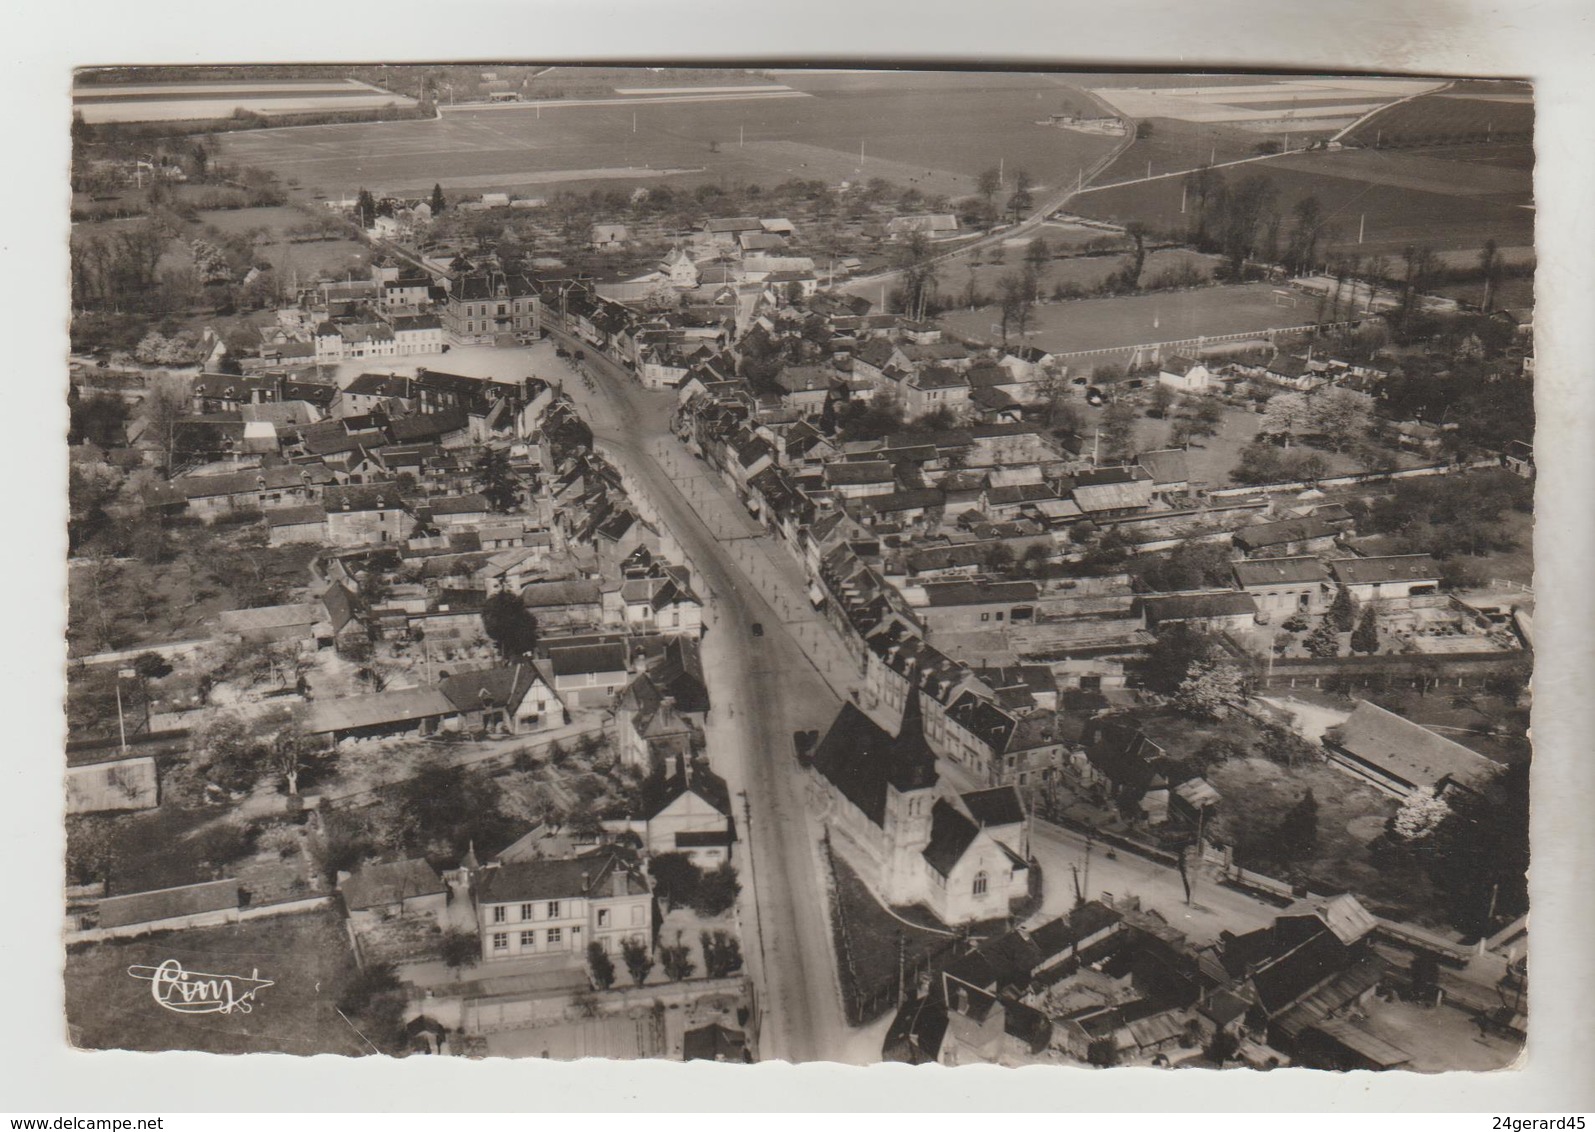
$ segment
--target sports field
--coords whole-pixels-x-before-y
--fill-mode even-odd
[[[1418,152],[1350,150],[1335,152],[1294,153],[1224,171],[1229,180],[1260,174],[1274,186],[1279,213],[1288,216],[1292,205],[1309,194],[1317,197],[1327,218],[1326,245],[1367,256],[1396,254],[1407,244],[1427,245],[1439,250],[1474,249],[1492,236],[1502,246],[1525,246],[1533,244],[1532,155],[1527,146],[1487,145]],[[1180,231],[1190,219],[1181,213],[1183,177],[1169,178],[1106,188],[1076,197],[1071,207],[1082,215],[1121,223],[1138,217],[1161,231]]]
[[[1054,353],[1114,349],[1303,325],[1313,322],[1317,309],[1303,299],[1295,305],[1277,305],[1272,284],[1245,284],[1167,293],[1044,304],[1035,307],[1026,343]],[[945,314],[940,321],[951,333],[967,340],[1000,342],[1000,311],[994,306]]]
[[[1040,186],[1066,183],[1114,144],[1114,140],[1037,125],[1061,104],[1064,92],[1055,76],[939,76],[937,86],[920,90],[849,83],[845,89],[815,89],[803,97],[692,102],[519,106],[448,113],[435,120],[245,131],[218,136],[223,159],[272,168],[283,177],[329,192],[467,183],[473,188],[511,189],[544,183],[551,172],[569,176],[594,171],[593,181],[614,170],[631,170],[636,183],[646,183],[663,170],[689,170],[668,175],[673,186],[742,181],[771,184],[793,178],[854,181],[877,176],[948,196],[971,194],[980,170],[1002,164],[1010,173],[1025,168]],[[801,89],[802,78],[782,76]]]

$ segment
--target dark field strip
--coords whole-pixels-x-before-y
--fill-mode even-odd
[[[338,85],[322,89],[299,89],[193,92],[176,91],[123,94],[112,92],[75,92],[73,98],[74,104],[103,103],[229,101],[250,101],[270,99],[290,99],[352,97],[371,97],[386,93],[369,88]]]

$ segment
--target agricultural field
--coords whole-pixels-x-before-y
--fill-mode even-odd
[[[88,123],[208,120],[229,118],[238,110],[270,116],[415,106],[414,100],[353,80],[255,80],[212,82],[78,85],[73,92],[73,107]]]
[[[1179,85],[1131,86],[1105,86],[1091,91],[1131,117],[1172,119],[1190,123],[1226,123],[1253,133],[1306,132],[1328,133],[1351,125],[1356,119],[1397,98],[1405,97],[1438,85],[1427,80],[1350,78],[1294,78],[1213,85],[1203,76],[1169,76],[1183,80]]]
[[[1042,304],[1035,307],[1027,343],[1055,353],[1128,350],[1136,346],[1300,326],[1312,323],[1316,312],[1304,305],[1279,305],[1271,284],[1244,284],[1165,293]],[[995,342],[1001,334],[992,327],[1000,322],[1000,313],[994,306],[943,314],[941,321],[951,334],[974,341]],[[1089,359],[1087,365],[1124,360],[1121,356]]]
[[[1521,146],[1469,146],[1422,154],[1356,150],[1288,154],[1225,171],[1230,179],[1253,175],[1265,177],[1276,190],[1275,207],[1286,216],[1295,203],[1310,194],[1317,197],[1327,218],[1328,246],[1364,256],[1395,255],[1407,244],[1427,245],[1439,250],[1472,250],[1491,237],[1503,248],[1532,248],[1534,219],[1530,171]],[[1173,177],[1089,191],[1075,198],[1072,206],[1078,214],[1117,223],[1139,218],[1159,231],[1182,231],[1189,223],[1189,213],[1182,214],[1183,178]]]
[[[1010,173],[1024,167],[1041,187],[1065,183],[1113,146],[1115,139],[1078,134],[1036,124],[1061,106],[1065,94],[1052,76],[939,76],[943,84],[931,90],[872,86],[810,91],[801,97],[685,102],[550,103],[447,112],[438,120],[242,131],[217,138],[223,159],[273,169],[284,179],[332,193],[359,189],[414,192],[432,187],[511,190],[557,182],[574,189],[620,181],[644,184],[662,177],[677,188],[729,181],[771,184],[798,177],[834,182],[882,177],[925,192],[953,197],[973,194],[978,173],[1003,162]]]
[[[358,1055],[366,1051],[361,1039],[336,1012],[335,1002],[355,967],[349,945],[336,912],[326,909],[311,913],[283,916],[74,948],[66,955],[66,1016],[74,1045],[84,1049],[191,1050],[213,1053],[266,1053]],[[274,985],[260,989],[249,1013],[179,1013],[164,1009],[152,1000],[151,983],[128,975],[129,966],[154,966],[175,958],[187,971],[267,979]]]
[[[1421,146],[1510,140],[1525,143],[1532,141],[1534,113],[1531,88],[1522,83],[1482,83],[1455,84],[1444,91],[1415,98],[1374,115],[1351,131],[1345,140],[1352,144],[1389,147]]]

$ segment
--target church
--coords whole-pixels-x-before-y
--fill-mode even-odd
[[[926,741],[917,696],[910,696],[898,732],[893,736],[852,703],[846,704],[812,751],[811,765],[825,801],[825,820],[836,848],[846,856],[879,899],[890,905],[923,905],[946,925],[1004,918],[1031,895],[1027,817],[1019,793],[1010,786],[958,795],[939,788],[935,757]]]

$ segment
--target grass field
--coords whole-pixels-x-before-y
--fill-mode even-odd
[[[1166,293],[1043,304],[1036,306],[1027,343],[1055,353],[1126,348],[1133,346],[1302,325],[1312,322],[1316,312],[1308,306],[1276,306],[1273,287],[1267,284],[1244,284]],[[973,340],[994,342],[1001,336],[991,328],[1001,320],[996,307],[984,307],[972,312],[966,310],[943,314],[941,322],[953,334]]]
[[[369,1051],[333,1006],[354,965],[349,944],[336,913],[326,910],[74,948],[67,954],[65,976],[66,1016],[78,1048],[145,1051],[188,1050],[216,1053],[358,1054]],[[274,985],[260,989],[249,1013],[177,1013],[158,1006],[151,996],[151,983],[128,975],[128,966],[155,966],[174,958],[188,971],[248,977],[255,971]]]
[[[1124,267],[1126,258],[1122,253],[1098,256],[1061,258],[1048,261],[1038,273],[1040,293],[1050,296],[1057,285],[1071,284],[1087,289],[1093,288]],[[1154,251],[1148,254],[1143,271],[1143,280],[1150,280],[1163,272],[1183,266],[1194,268],[1205,278],[1210,278],[1217,258],[1185,249],[1175,248]],[[974,268],[977,289],[982,295],[996,295],[1002,278],[1021,269],[1024,264],[1024,245],[1029,241],[1021,241],[1018,247],[1003,247],[1003,263],[992,263],[989,259]],[[945,294],[962,294],[968,283],[969,270],[966,262],[947,271],[940,284]]]
[[[1064,183],[1113,145],[1114,140],[1037,126],[1061,101],[1059,82],[1050,76],[974,75],[943,78],[933,89],[903,89],[849,79],[848,89],[814,90],[811,97],[680,103],[526,107],[451,113],[436,121],[414,121],[240,132],[218,138],[224,159],[273,168],[280,176],[328,191],[406,188],[469,177],[472,187],[514,189],[553,172],[625,169],[641,184],[661,169],[693,170],[671,176],[671,185],[744,180],[768,185],[795,177],[835,181],[879,176],[949,195],[969,195],[981,170],[1003,163],[1010,172],[1025,168],[1041,186]]]
[[[1242,176],[1260,175],[1274,187],[1278,211],[1287,216],[1296,202],[1309,195],[1317,196],[1327,217],[1328,245],[1367,256],[1396,254],[1407,244],[1427,245],[1440,250],[1475,249],[1492,236],[1501,246],[1532,246],[1534,225],[1529,174],[1515,145],[1500,155],[1486,147],[1452,147],[1443,155],[1361,151],[1297,153],[1224,171],[1231,182]],[[1158,230],[1183,230],[1191,219],[1180,211],[1183,178],[1172,177],[1089,192],[1074,199],[1073,210],[1085,216],[1120,223],[1139,218]]]

